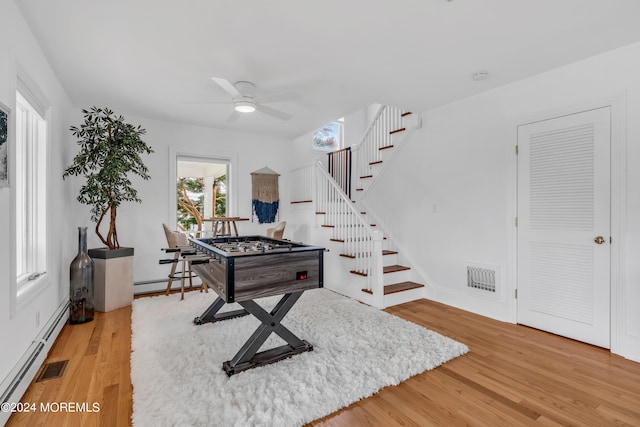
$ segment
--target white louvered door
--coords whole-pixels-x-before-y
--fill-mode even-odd
[[[610,346],[610,109],[606,107],[529,124],[518,127],[518,281],[517,318],[519,323],[606,348]]]

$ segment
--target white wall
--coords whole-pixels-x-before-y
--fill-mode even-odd
[[[82,121],[82,115],[79,108],[72,107],[63,89],[13,1],[0,0],[0,101],[15,110],[16,75],[19,69],[24,70],[42,93],[50,105],[52,113],[49,170],[49,251],[51,256],[48,271],[52,281],[41,293],[13,316],[11,314],[11,284],[15,270],[12,265],[12,221],[11,188],[0,188],[0,305],[0,383],[6,378],[59,305],[68,299],[68,266],[77,253],[77,226],[89,226],[89,247],[103,246],[92,231],[89,209],[75,200],[82,181],[74,177],[62,180],[63,171],[71,162],[78,149],[76,142],[68,129],[70,125],[79,125]],[[134,281],[152,280],[166,277],[168,266],[157,264],[162,255],[160,249],[167,244],[160,224],[169,221],[169,203],[175,192],[169,187],[169,146],[179,146],[196,149],[206,154],[232,153],[238,161],[235,166],[239,198],[235,215],[251,218],[251,172],[267,166],[280,173],[281,219],[286,219],[289,200],[290,140],[280,139],[170,123],[129,116],[124,112],[117,112],[124,114],[128,122],[140,124],[147,129],[146,140],[156,152],[146,159],[152,179],[148,181],[138,180],[135,185],[143,202],[123,205],[118,211],[120,243],[124,246],[133,246],[135,250]],[[242,222],[238,224],[242,234],[262,233],[273,224],[260,224],[256,222]],[[41,319],[36,326],[36,315]]]
[[[622,249],[626,267],[621,273],[619,305],[613,314],[613,324],[618,326],[612,335],[616,352],[640,361],[640,276],[640,191],[640,65],[640,44],[635,44],[460,101],[423,114],[424,125],[396,158],[368,195],[367,202],[387,225],[400,246],[409,251],[430,278],[431,298],[499,319],[513,321],[513,281],[507,282],[513,258],[512,244],[515,176],[513,168],[516,124],[538,116],[598,102],[614,96],[626,100],[626,125],[622,133],[627,145],[626,208],[623,213],[627,220],[624,236],[612,236],[627,242]],[[502,270],[503,292],[499,300],[483,299],[466,289],[466,265],[470,261],[496,265]]]
[[[51,279],[49,285],[23,308],[11,315],[11,285],[15,280],[15,269],[12,262],[14,249],[13,245],[14,219],[10,188],[0,188],[0,344],[0,383],[4,380],[60,304],[68,298],[69,265],[77,250],[77,236],[70,225],[69,218],[74,218],[75,213],[66,208],[73,197],[67,187],[63,184],[62,175],[65,164],[70,157],[67,147],[70,103],[50,66],[12,0],[0,0],[0,101],[15,111],[16,75],[19,69],[25,70],[51,107],[49,151],[50,155],[48,179],[49,209],[48,213],[49,245],[48,275]],[[10,174],[14,173],[13,159],[10,154]],[[15,142],[10,141],[10,151]],[[35,323],[38,315],[41,322]]]
[[[371,190],[369,200],[400,246],[409,250],[430,279],[431,293],[435,299],[499,319],[512,320],[510,296],[505,292],[499,300],[483,300],[466,290],[464,268],[469,260],[500,266],[505,274],[512,259],[510,241],[513,177],[508,158],[515,142],[515,122],[537,115],[591,103],[623,93],[626,97],[627,178],[626,183],[626,229],[620,306],[614,315],[620,316],[619,329],[613,333],[619,338],[619,353],[640,361],[640,262],[640,176],[640,59],[640,43],[620,49],[452,104],[423,114],[424,126],[393,161],[386,177]],[[77,251],[76,225],[90,225],[88,209],[74,201],[79,182],[62,181],[61,176],[77,149],[67,127],[79,124],[82,116],[72,107],[43,54],[12,0],[0,0],[0,100],[15,111],[15,83],[17,68],[25,69],[52,106],[51,154],[49,175],[50,285],[15,316],[10,315],[11,252],[11,188],[0,189],[0,365],[0,380],[4,379],[60,303],[68,298],[68,266]],[[126,204],[119,210],[120,244],[136,248],[134,281],[164,278],[168,267],[157,265],[165,242],[161,229],[162,222],[168,222],[173,192],[168,179],[170,145],[197,148],[214,155],[219,152],[237,154],[237,174],[239,195],[237,215],[251,217],[251,171],[267,166],[280,172],[281,219],[286,221],[289,211],[289,169],[325,154],[312,151],[310,133],[291,141],[126,116],[128,121],[141,124],[148,132],[145,140],[156,150],[147,161],[152,179],[136,183],[143,204]],[[361,132],[347,127],[348,145],[363,132],[368,120],[367,112],[354,113],[353,123],[359,123]],[[240,222],[241,233],[261,233],[269,226],[256,223]],[[97,238],[90,234],[89,246],[100,246]],[[297,224],[291,224],[284,237],[290,237]],[[41,320],[37,327],[35,319],[38,312]],[[503,289],[515,286],[505,282]]]
[[[231,179],[237,179],[237,209],[232,215],[251,219],[251,172],[267,166],[280,174],[279,188],[280,196],[279,220],[286,220],[289,201],[290,140],[266,137],[254,134],[231,132],[217,129],[179,124],[136,117],[124,114],[127,122],[141,126],[148,131],[143,139],[155,152],[143,159],[152,179],[145,181],[135,177],[134,184],[143,203],[126,203],[118,209],[118,233],[121,246],[134,247],[134,281],[139,282],[165,279],[170,268],[166,265],[159,265],[158,260],[167,256],[160,250],[167,245],[161,223],[170,224],[170,208],[175,202],[175,184],[169,184],[170,148],[178,146],[183,150],[196,151],[209,156],[231,155],[237,159]],[[262,234],[275,224],[259,224],[256,216],[255,221],[237,222],[240,234]],[[82,222],[87,223],[90,217],[87,207],[74,202],[70,208],[84,211]],[[95,233],[89,233],[88,247],[103,247]],[[81,178],[72,178],[76,187]],[[79,115],[75,120],[79,125],[82,119]],[[289,233],[285,230],[285,239]]]

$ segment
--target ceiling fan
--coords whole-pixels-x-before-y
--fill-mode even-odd
[[[281,120],[288,120],[293,116],[285,112],[263,105],[266,103],[278,102],[296,99],[299,97],[295,94],[290,92],[277,93],[269,95],[255,96],[255,85],[247,81],[239,81],[232,85],[227,79],[216,77],[212,77],[213,81],[229,94],[232,96],[231,102],[234,106],[234,110],[227,120],[228,123],[237,120],[241,113],[249,113],[257,111]]]

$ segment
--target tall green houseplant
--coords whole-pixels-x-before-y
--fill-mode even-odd
[[[78,127],[73,126],[69,129],[78,140],[80,151],[75,157],[72,165],[65,170],[63,178],[70,176],[84,176],[86,181],[80,190],[77,200],[81,203],[91,206],[92,221],[96,223],[95,231],[101,241],[111,249],[116,249],[120,247],[116,225],[117,209],[121,203],[130,201],[141,202],[128,176],[133,173],[145,180],[149,180],[148,169],[143,163],[141,155],[154,152],[141,138],[147,131],[139,126],[134,126],[125,122],[123,116],[116,116],[111,109],[93,107],[89,110],[83,109],[84,123]],[[109,229],[105,236],[100,230],[101,223],[107,215],[109,219]]]

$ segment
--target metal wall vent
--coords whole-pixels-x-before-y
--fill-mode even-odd
[[[485,268],[472,266],[467,266],[467,285],[468,287],[495,293],[496,291],[496,271],[492,269]]]
[[[58,378],[62,376],[66,367],[68,360],[62,360],[64,361],[53,362],[45,364],[41,372],[36,381],[37,382],[45,381],[49,379]]]

